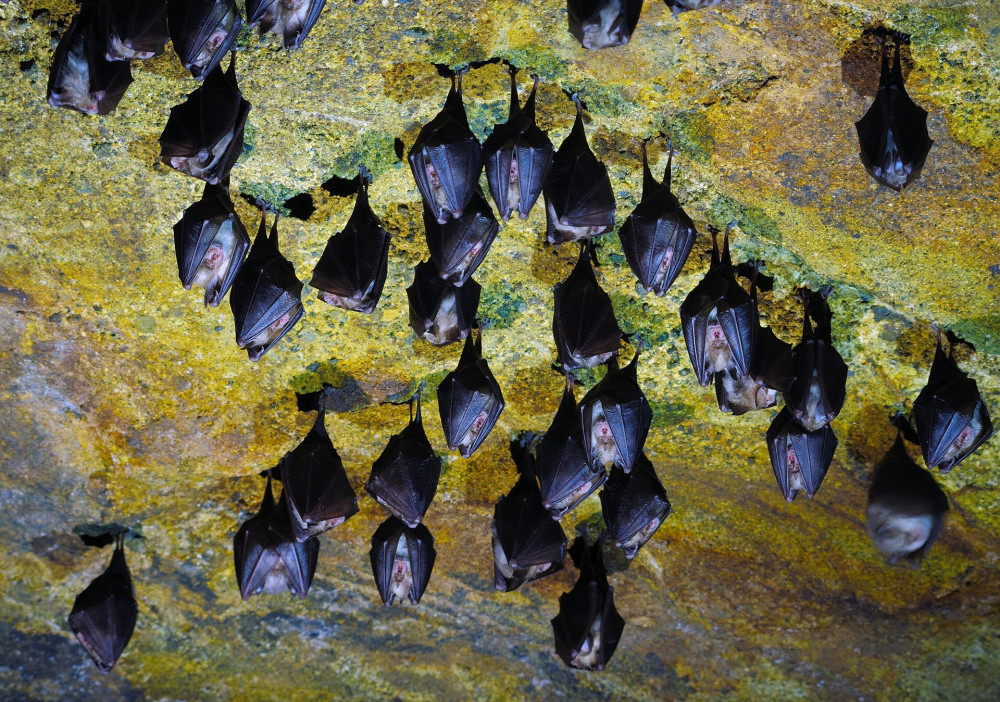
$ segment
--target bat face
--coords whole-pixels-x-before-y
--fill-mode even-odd
[[[586,49],[597,49],[628,44],[638,22],[642,7],[642,0],[567,0],[569,31]]]
[[[408,598],[413,605],[418,604],[428,584],[436,557],[433,537],[425,525],[420,524],[413,528],[408,527],[393,515],[382,523],[371,538],[370,559],[377,588],[384,604],[388,606],[397,600],[401,603]]]
[[[219,63],[235,42],[243,25],[243,20],[234,0],[168,0],[167,9],[168,30],[175,50],[185,69],[189,70],[197,81],[203,80]]]
[[[186,174],[216,185],[226,179],[243,150],[245,124],[251,106],[243,97],[236,80],[235,67],[235,53],[225,74],[217,64],[203,85],[190,94],[186,102],[172,108],[165,128],[159,139],[162,161],[167,165]]]
[[[795,419],[786,406],[773,420],[766,434],[766,439],[772,467],[778,486],[787,502],[792,502],[800,490],[804,490],[810,500],[818,490],[831,464],[838,441],[831,427],[827,425],[813,431],[806,431]]]
[[[901,37],[895,36],[895,60],[890,71],[888,56],[888,37],[883,41],[881,78],[875,100],[865,115],[855,125],[859,136],[861,160],[871,176],[881,183],[898,191],[918,177],[933,142],[929,137],[926,122],[927,112],[914,103],[905,90],[902,74],[900,52]]]
[[[785,394],[785,401],[797,421],[809,431],[816,431],[832,421],[842,408],[846,395],[847,366],[832,342],[830,326],[832,315],[826,300],[830,290],[825,288],[820,293],[810,293],[806,289],[801,295],[805,311],[804,327],[802,340],[792,351],[793,380]],[[810,314],[816,319],[816,329],[812,329]]]
[[[239,348],[246,350],[251,361],[257,361],[301,319],[303,312],[301,297],[302,283],[296,278],[293,265],[282,256],[278,248],[276,216],[269,238],[266,233],[266,216],[265,212],[249,256],[237,275],[233,285],[230,301],[236,328],[236,340]]]
[[[622,468],[626,473],[630,472],[644,445],[652,419],[652,411],[637,381],[637,366],[639,350],[626,368],[620,369],[613,363],[604,378],[586,394],[580,404],[583,445],[589,449],[588,457],[593,469],[603,469],[610,465]]]
[[[666,0],[667,4],[675,14],[679,14],[683,12],[701,9],[720,4],[724,0]]]
[[[99,25],[103,34],[107,38],[105,52],[107,60],[114,61],[144,60],[163,53],[168,37],[166,10],[166,0],[100,0],[98,11]]]
[[[460,287],[442,279],[433,261],[423,261],[415,267],[413,283],[407,289],[409,308],[409,324],[416,334],[438,347],[465,339],[469,334],[478,309],[481,287],[474,279],[470,278]]]
[[[86,589],[76,598],[69,619],[70,626],[80,643],[100,670],[105,673],[109,672],[121,655],[131,638],[137,619],[138,607],[134,594],[130,572],[127,565],[122,545],[119,539],[107,569],[90,583]]]
[[[439,224],[444,224],[448,219],[461,217],[475,190],[483,167],[482,147],[469,127],[461,93],[462,74],[452,78],[452,86],[442,111],[422,128],[408,155],[408,161],[425,204]]]
[[[425,205],[424,216],[426,239],[431,258],[438,270],[439,276],[457,286],[462,286],[484,260],[499,230],[499,226],[487,201],[477,188],[473,194],[463,213],[440,224],[431,209]]]
[[[583,246],[576,265],[568,278],[554,286],[553,336],[555,340],[559,362],[565,370],[594,366],[607,361],[618,351],[622,334],[616,320],[610,296],[598,284],[589,259],[587,247]]]
[[[621,548],[628,559],[633,559],[639,548],[649,540],[669,514],[672,507],[651,463],[644,453],[639,453],[631,472],[612,471],[600,495],[604,520],[610,537],[617,547]]]
[[[573,129],[554,154],[549,176],[543,190],[546,207],[547,223],[547,243],[554,244],[586,240],[605,231],[614,224],[615,202],[606,166],[595,157],[588,145],[582,119],[582,105],[574,93],[577,114]]]
[[[246,7],[249,27],[259,24],[259,33],[262,35],[269,32],[282,37],[285,48],[289,50],[299,48],[318,18],[327,0],[247,0]]]
[[[465,347],[457,368],[446,376],[437,389],[438,404],[443,430],[450,449],[458,449],[463,458],[468,458],[476,450],[489,434],[505,406],[504,400],[499,386],[482,354],[481,332],[477,331],[467,337]]]

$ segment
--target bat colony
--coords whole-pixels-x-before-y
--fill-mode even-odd
[[[465,341],[458,365],[437,387],[438,410],[448,447],[468,459],[489,436],[506,404],[482,349],[491,332],[476,324],[481,287],[473,278],[501,227],[479,183],[482,172],[501,220],[526,217],[541,196],[548,244],[580,243],[577,263],[554,289],[552,327],[558,365],[567,382],[550,427],[542,436],[522,431],[509,444],[519,479],[496,503],[491,528],[496,590],[507,592],[563,569],[567,550],[580,573],[576,586],[559,598],[559,613],[552,621],[557,655],[569,666],[596,671],[608,664],[624,629],[603,564],[602,545],[609,540],[631,560],[672,511],[670,502],[643,447],[654,415],[639,383],[640,340],[628,365],[618,365],[623,336],[610,297],[598,282],[593,238],[613,230],[616,205],[607,169],[587,144],[582,100],[574,93],[575,123],[557,150],[535,121],[536,77],[522,106],[512,65],[509,115],[481,145],[469,126],[462,97],[462,72],[455,75],[441,111],[422,128],[406,157],[421,197],[429,258],[418,264],[407,292],[410,324],[416,335],[437,346]],[[85,0],[53,56],[48,85],[48,103],[93,115],[113,112],[132,80],[129,62],[162,54],[168,41],[200,86],[171,111],[159,140],[165,165],[206,182],[203,195],[173,227],[180,282],[204,288],[204,304],[215,307],[229,293],[238,346],[257,362],[303,317],[302,283],[279,247],[277,215],[268,230],[266,205],[253,244],[230,199],[229,174],[243,150],[244,129],[251,109],[237,84],[235,51],[224,71],[221,65],[245,22],[234,0]],[[710,268],[678,309],[694,376],[703,388],[713,383],[719,410],[737,415],[785,402],[764,437],[776,481],[785,500],[815,496],[832,462],[838,441],[831,424],[844,405],[848,368],[833,342],[830,288],[797,291],[803,314],[802,338],[793,346],[760,322],[759,293],[771,289],[761,260],[734,266],[730,244],[736,222],[720,237],[714,229]],[[927,466],[949,472],[992,435],[992,422],[977,387],[944,349],[940,332],[929,380],[913,404],[914,427],[897,416],[897,439],[874,470],[866,516],[867,533],[892,564],[901,559],[918,566],[942,527],[948,499],[931,474],[910,459],[903,438],[918,442]],[[303,441],[268,471],[259,510],[241,525],[234,539],[234,562],[241,597],[286,591],[305,598],[316,569],[320,535],[358,513],[357,495],[324,424],[330,389],[299,398],[299,409],[318,413]],[[371,537],[371,568],[382,603],[419,602],[429,583],[436,556],[433,537],[423,521],[437,490],[442,462],[424,433],[420,390],[411,402],[410,419],[375,461],[364,490],[391,513]],[[873,104],[856,124],[862,164],[876,181],[899,191],[917,179],[931,146],[925,112],[909,98],[903,84],[899,35],[883,34],[880,83]],[[639,156],[643,177],[641,200],[617,231],[627,263],[643,289],[662,297],[678,277],[697,239],[696,227],[671,190],[672,147],[662,182],[651,174],[644,141]],[[330,238],[310,278],[322,301],[345,310],[372,314],[386,283],[390,238],[368,201],[369,174],[358,174],[355,207],[343,230]],[[119,534],[109,567],[75,600],[70,626],[97,666],[107,673],[121,655],[134,629],[138,609]],[[587,50],[626,44],[638,25],[642,0],[567,0],[569,30]],[[326,0],[247,0],[248,24],[278,35],[287,49],[299,47],[319,17]],[[593,543],[580,536],[571,548],[559,520],[598,488],[606,531]],[[573,371],[603,364],[608,372],[576,403]],[[675,13],[713,5],[720,0],[668,0]]]

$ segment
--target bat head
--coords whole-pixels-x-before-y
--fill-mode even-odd
[[[172,1],[167,3],[167,25],[174,48],[185,69],[189,70],[196,80],[203,80],[219,63],[224,55],[235,43],[243,24],[243,20],[234,0],[191,0],[186,2]]]
[[[471,277],[460,287],[441,278],[433,261],[423,261],[415,267],[413,283],[407,289],[410,325],[417,335],[436,345],[446,345],[466,338],[470,332],[478,307],[482,287]]]
[[[412,604],[418,604],[428,584],[436,557],[433,537],[425,525],[421,524],[411,529],[394,516],[383,522],[372,536],[370,558],[376,585],[383,602],[387,606],[398,600],[409,599]]]

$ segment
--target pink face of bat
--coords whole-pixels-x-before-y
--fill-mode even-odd
[[[456,445],[451,447],[453,449],[457,448],[463,457],[468,457],[472,446],[477,440],[482,432],[488,421],[489,415],[497,404],[495,400],[491,400],[487,406],[476,417]]]
[[[582,44],[585,49],[596,49],[627,44],[629,39],[624,33],[624,20],[620,0],[611,0],[600,12],[598,16],[591,21],[583,23],[581,27],[583,36]]]
[[[787,443],[786,463],[789,474],[788,479],[789,483],[788,492],[786,496],[786,501],[793,502],[796,493],[804,487],[802,479],[801,469],[796,452],[792,446],[790,440]]]
[[[579,650],[574,652],[570,662],[571,667],[587,670],[600,670],[603,666],[600,661],[600,656],[602,648],[601,631],[602,618],[599,611],[595,617],[590,629]]]
[[[938,465],[943,472],[947,472],[953,465],[955,460],[971,447],[979,436],[982,429],[982,423],[978,416],[974,416],[970,421],[963,429],[946,451]]]
[[[592,465],[606,467],[615,463],[618,456],[617,445],[609,422],[604,412],[601,401],[596,401],[592,407],[591,412],[591,448],[590,453]]]
[[[866,529],[870,538],[892,564],[922,548],[927,542],[934,527],[935,517],[931,514],[907,514],[901,511],[898,505],[875,500],[866,510]]]
[[[235,7],[227,13],[202,47],[194,59],[186,68],[194,70],[198,73],[204,73],[204,69],[212,63],[225,43],[239,16],[237,9]]]
[[[508,183],[507,202],[511,212],[517,211],[520,203],[519,167],[516,155],[512,155],[509,173]],[[521,219],[526,218],[526,215],[521,215]],[[509,215],[503,219],[509,219]]]
[[[448,220],[447,213],[456,218],[462,215],[462,211],[455,211],[452,209],[447,196],[441,184],[436,168],[425,155],[425,171],[428,183],[433,197],[433,201],[442,212],[442,215],[437,218],[438,224],[445,224]]]
[[[370,314],[375,310],[376,302],[371,297],[375,287],[374,279],[365,291],[359,291],[351,296],[343,296],[325,291],[320,291],[318,296],[323,301],[333,306],[348,310],[361,312],[366,314]]]
[[[273,322],[264,330],[254,337],[250,341],[246,346],[251,361],[255,361],[259,360],[273,341],[279,337],[286,327],[290,324],[292,317],[292,312],[286,312]]]
[[[394,598],[402,602],[409,596],[413,583],[412,572],[406,539],[404,535],[400,535],[394,557],[392,573],[390,581],[390,590],[391,594],[389,604],[393,602]]]
[[[653,518],[631,536],[622,541],[616,541],[616,545],[623,550],[627,558],[632,559],[636,554],[638,549],[650,539],[655,531],[658,529],[663,520],[660,516]]]
[[[651,284],[646,290],[655,291],[657,296],[665,296],[666,289],[662,287],[665,280],[674,256],[674,248],[670,247],[664,253],[661,259]]]
[[[721,325],[718,320],[717,310],[713,309],[709,317],[707,330],[705,336],[705,354],[706,364],[710,375],[716,373],[725,371],[733,361],[729,342]]]
[[[468,332],[459,328],[456,293],[454,289],[449,289],[444,295],[435,314],[431,327],[423,335],[426,340],[435,345],[445,345],[465,338]]]

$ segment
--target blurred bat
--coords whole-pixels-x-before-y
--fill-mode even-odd
[[[433,261],[423,261],[415,266],[413,283],[406,289],[409,306],[409,324],[418,336],[437,346],[447,345],[464,339],[468,336],[477,313],[481,290],[481,286],[471,277],[460,287],[441,278]]]
[[[564,370],[595,366],[608,360],[618,352],[622,335],[615,316],[610,296],[599,285],[590,262],[594,250],[584,242],[574,269],[565,281],[554,285],[553,331],[559,362]]]
[[[98,23],[106,40],[105,54],[108,61],[123,61],[148,59],[163,53],[169,36],[167,28],[167,0],[100,0],[98,11]]]
[[[720,4],[724,0],[666,0],[666,4],[670,7],[674,14],[679,14],[683,12],[701,9]]]
[[[427,245],[432,260],[436,266],[440,276],[457,286],[462,286],[484,260],[499,230],[499,226],[488,203],[477,187],[461,215],[452,218],[440,224],[431,209],[425,205],[423,215]]]
[[[630,473],[622,471],[612,471],[600,494],[603,516],[609,536],[617,547],[621,548],[628,559],[632,559],[638,551],[651,537],[670,513],[672,508],[669,500],[652,464],[644,453],[640,451]]]
[[[598,49],[628,44],[639,19],[644,0],[567,0],[569,32],[587,49]]]
[[[481,330],[476,329],[467,337],[464,349],[456,369],[447,375],[437,388],[438,405],[444,434],[450,449],[458,449],[463,458],[469,458],[490,433],[505,406],[501,390],[482,353],[482,343]]]
[[[167,25],[174,49],[186,70],[190,71],[196,80],[203,80],[217,66],[226,52],[233,46],[243,26],[243,20],[234,0],[167,0]]]
[[[270,32],[281,37],[285,48],[289,50],[299,48],[319,17],[326,0],[247,0],[246,7],[248,26],[252,27],[259,24],[258,30],[261,35]]]
[[[409,528],[395,516],[391,516],[377,528],[371,539],[370,559],[376,584],[384,605],[389,606],[397,599],[401,604],[407,597],[413,605],[418,604],[429,582],[436,556],[433,537],[425,525],[419,524],[413,528]]]
[[[818,490],[831,464],[838,441],[831,427],[827,424],[814,431],[808,431],[799,424],[786,405],[772,422],[766,434],[766,439],[772,468],[780,490],[787,501],[792,502],[800,489],[811,499]]]

